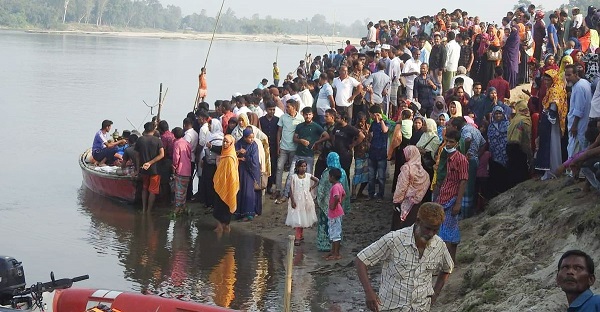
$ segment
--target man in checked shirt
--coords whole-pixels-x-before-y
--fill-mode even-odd
[[[434,303],[453,269],[454,264],[444,242],[436,235],[444,221],[445,215],[442,206],[436,203],[424,203],[419,209],[416,222],[413,226],[390,232],[358,253],[355,263],[359,277],[365,291],[367,308],[372,311],[405,312],[422,312],[430,310],[430,305]],[[378,296],[374,291],[369,280],[367,267],[382,261],[381,283]],[[437,280],[434,287],[432,281],[433,274],[438,274]]]

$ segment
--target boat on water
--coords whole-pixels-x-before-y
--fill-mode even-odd
[[[92,191],[101,195],[129,203],[137,203],[141,198],[142,181],[136,176],[132,176],[121,170],[117,167],[111,166],[97,166],[91,163],[91,149],[90,148],[79,156],[79,164],[82,170],[83,184]]]

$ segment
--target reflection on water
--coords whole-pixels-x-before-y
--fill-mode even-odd
[[[80,198],[82,212],[90,217],[91,221],[87,241],[98,253],[116,256],[123,267],[125,278],[132,282],[134,290],[237,309],[251,311],[281,311],[281,292],[284,282],[283,251],[276,247],[274,243],[255,235],[243,234],[233,231],[220,237],[212,231],[212,226],[185,219],[171,220],[164,216],[146,215],[82,188]]]

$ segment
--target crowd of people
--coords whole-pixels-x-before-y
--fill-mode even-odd
[[[532,5],[508,12],[499,25],[484,22],[459,9],[449,12],[445,9],[434,15],[368,23],[366,35],[355,48],[350,41],[336,52],[301,60],[295,73],[289,73],[279,87],[279,68],[273,63],[274,85],[263,79],[250,94],[235,93],[229,100],[216,100],[214,112],[204,100],[207,94],[206,69],[202,69],[197,109],[184,119],[182,125],[171,130],[164,119],[146,123],[143,134],[112,142],[108,138],[111,122],[105,120],[94,141],[93,156],[100,163],[119,162],[144,177],[144,209],[151,209],[156,195],[173,191],[176,213],[183,211],[186,200],[199,201],[212,208],[219,232],[228,231],[231,218],[249,222],[261,214],[264,197],[289,205],[286,223],[295,229],[296,245],[304,243],[303,229],[317,224],[317,249],[329,252],[326,260],[339,260],[343,215],[350,211],[352,202],[368,200],[390,204],[391,232],[359,253],[356,263],[371,311],[411,308],[425,311],[436,298],[452,270],[460,238],[459,221],[482,211],[489,199],[534,176],[546,181],[567,174],[566,185],[576,183],[581,175],[586,181],[582,191],[600,191],[597,175],[600,156],[600,86],[599,44],[600,12],[591,6],[585,19],[576,8],[553,12],[546,26],[544,13]],[[366,274],[366,266],[384,261],[379,297],[374,293]],[[521,90],[528,99],[516,100],[510,91],[527,82],[532,87]],[[414,277],[420,284],[407,283],[403,277],[416,269],[427,278]],[[395,260],[410,263],[405,272],[393,273]],[[127,144],[123,158],[115,157],[118,147]],[[430,276],[441,270],[434,288]],[[198,178],[197,194],[193,194],[194,173]],[[384,197],[390,179],[392,196]],[[388,173],[388,165],[394,166],[391,180]]]

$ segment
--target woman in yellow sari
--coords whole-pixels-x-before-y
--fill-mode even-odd
[[[566,125],[567,105],[567,97],[564,80],[561,79],[558,71],[551,69],[546,71],[543,77],[543,83],[549,88],[542,102],[543,108],[542,114],[540,117],[538,131],[538,149],[536,154],[535,169],[539,170],[546,171],[541,180],[545,180],[555,178],[553,172],[562,164],[561,137],[565,130]]]
[[[217,168],[213,179],[215,191],[218,194],[214,200],[214,208],[213,215],[218,221],[217,226],[215,229],[216,232],[229,231],[229,225],[232,214],[237,210],[237,195],[240,185],[239,181],[238,162],[236,151],[234,145],[236,140],[230,135],[225,135],[223,141],[221,155],[217,162]]]

